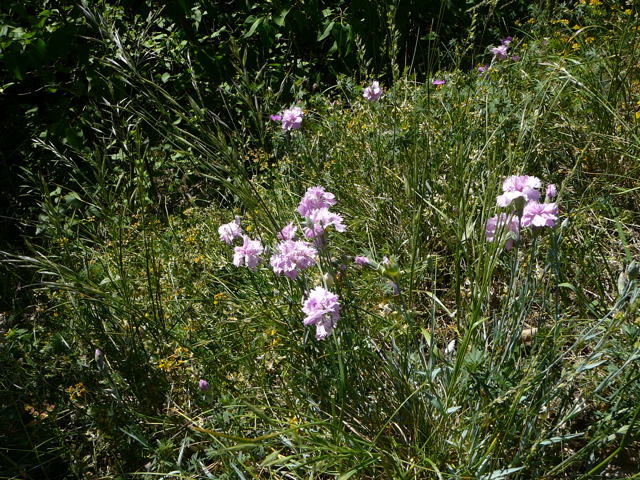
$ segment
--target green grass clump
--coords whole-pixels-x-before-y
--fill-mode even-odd
[[[300,96],[305,115],[302,129],[286,133],[266,116],[278,98],[249,98],[247,115],[266,126],[257,138],[231,131],[193,104],[171,101],[160,87],[120,65],[119,74],[137,88],[147,103],[123,107],[134,123],[105,132],[104,148],[78,158],[64,152],[52,152],[63,171],[76,172],[65,185],[42,185],[40,235],[31,255],[9,258],[39,273],[37,305],[25,320],[6,318],[1,359],[4,368],[2,409],[15,427],[2,439],[9,447],[0,453],[13,474],[35,479],[50,463],[72,476],[194,478],[592,478],[638,474],[638,416],[640,412],[639,274],[640,82],[637,13],[589,1],[524,25],[509,47],[519,59],[493,60],[487,72],[453,70],[439,73],[445,85],[420,84],[405,75],[376,103],[362,99],[362,86],[345,79],[327,93]],[[273,274],[267,255],[255,272],[232,264],[233,249],[220,241],[217,228],[239,214],[246,233],[273,251],[278,231],[290,221],[303,222],[295,210],[306,189],[319,184],[336,196],[334,211],[345,217],[346,233],[329,230],[318,264],[292,280]],[[512,250],[484,238],[486,221],[501,211],[495,202],[505,176],[531,174],[558,186],[559,220],[554,228],[524,231]],[[332,336],[320,342],[303,323],[302,303],[310,289],[321,284],[339,295],[342,316]],[[158,149],[143,134],[149,126],[167,139]],[[352,259],[366,254],[372,265],[358,268]],[[200,378],[209,381],[208,391],[198,389]]]

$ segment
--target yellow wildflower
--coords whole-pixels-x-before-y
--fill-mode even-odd
[[[86,389],[83,383],[84,382],[80,382],[75,385],[72,385],[67,388],[66,391],[68,393],[70,401],[71,400],[73,400],[82,396],[86,393]]]
[[[224,293],[220,292],[221,293],[216,293],[213,298],[214,298],[214,305],[218,305],[225,295]]]

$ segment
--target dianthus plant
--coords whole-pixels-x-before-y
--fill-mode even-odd
[[[333,331],[340,317],[340,305],[338,295],[328,290],[334,276],[333,266],[330,260],[321,265],[321,258],[330,259],[328,252],[327,231],[331,226],[338,232],[346,232],[343,217],[329,209],[337,203],[334,195],[319,185],[308,189],[301,200],[297,209],[302,218],[300,222],[305,237],[314,243],[295,238],[298,228],[293,220],[281,229],[276,236],[278,242],[273,248],[269,262],[275,274],[284,276],[293,281],[298,281],[302,273],[311,267],[317,266],[320,270],[323,285],[318,285],[307,293],[302,305],[302,312],[306,315],[302,323],[306,326],[314,325],[316,329],[316,338],[320,340],[327,338]],[[240,226],[240,220],[237,216],[234,221],[220,226],[219,231],[221,241],[231,245],[237,237],[242,239],[242,244],[234,248],[233,264],[237,267],[245,265],[255,273],[262,261],[262,254],[266,251],[260,240],[254,240],[244,233]]]
[[[549,202],[556,194],[556,188],[554,184],[547,185],[546,194],[547,203],[539,203],[542,184],[541,180],[535,176],[521,175],[519,176],[510,176],[505,179],[502,186],[503,193],[496,198],[497,205],[504,208],[511,207],[511,213],[502,213],[491,218],[487,221],[485,233],[488,241],[492,242],[502,233],[507,234],[506,248],[511,249],[515,241],[519,239],[522,229],[527,227],[536,231],[544,227],[554,227],[558,218],[558,207],[556,203]]]

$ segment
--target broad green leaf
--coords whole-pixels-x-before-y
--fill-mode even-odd
[[[324,31],[317,39],[317,41],[321,41],[328,37],[335,24],[334,20],[333,22],[332,20],[327,26]]]
[[[285,23],[285,19],[291,8],[284,8],[278,15],[273,18],[274,23],[279,26],[283,27]]]
[[[255,32],[259,25],[262,23],[263,19],[261,16],[254,21],[249,30],[243,37],[244,38],[248,38],[252,36]]]

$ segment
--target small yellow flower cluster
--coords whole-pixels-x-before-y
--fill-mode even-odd
[[[182,366],[188,362],[192,358],[193,354],[186,348],[179,346],[174,350],[174,353],[167,357],[158,361],[158,368],[166,372],[169,372],[178,368]]]
[[[214,305],[217,305],[224,299],[225,295],[223,292],[219,292],[214,295],[213,300]]]
[[[69,396],[69,399],[73,401],[74,399],[81,398],[86,392],[87,391],[83,383],[84,382],[80,382],[75,385],[73,385],[69,386],[66,390]]]
[[[245,160],[258,164],[261,170],[265,170],[269,168],[269,166],[273,167],[277,166],[275,162],[269,163],[269,154],[265,150],[261,149],[250,149],[244,156]]]
[[[276,347],[281,341],[280,337],[278,336],[277,331],[275,328],[273,328],[265,332],[265,336],[268,338],[269,337],[273,337],[269,343],[269,347],[272,348]]]

